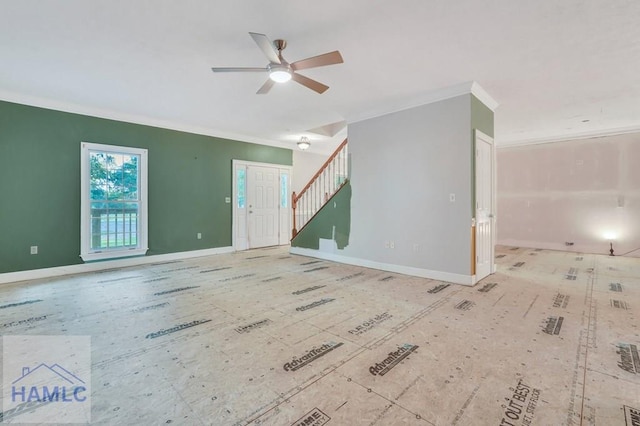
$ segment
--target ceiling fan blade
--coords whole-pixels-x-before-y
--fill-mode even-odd
[[[274,86],[275,82],[269,78],[268,78],[261,88],[255,93],[258,94],[264,94],[268,93],[273,86]]]
[[[312,68],[330,65],[342,63],[344,62],[342,57],[339,51],[335,51],[305,59],[289,64],[294,71]]]
[[[292,75],[292,79],[302,85],[310,89],[315,91],[320,94],[324,93],[329,87],[317,81],[296,73],[294,72]]]
[[[212,70],[214,72],[264,72],[268,71],[268,68],[246,67],[213,67]]]
[[[281,64],[281,61],[275,48],[271,41],[263,34],[249,32],[249,33],[255,42],[262,51],[271,63]]]

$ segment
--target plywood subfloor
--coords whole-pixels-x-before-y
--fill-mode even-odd
[[[3,335],[90,335],[92,339],[92,423],[120,425],[308,425],[633,425],[631,418],[640,408],[640,364],[637,357],[640,340],[640,259],[501,247],[497,251],[498,272],[473,288],[291,255],[282,247],[0,286],[0,327]]]

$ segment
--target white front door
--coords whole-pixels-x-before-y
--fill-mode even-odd
[[[247,210],[248,248],[254,248],[272,246],[279,244],[279,237],[280,215],[279,207],[280,193],[280,172],[278,168],[248,165],[247,170],[247,199],[246,206]]]
[[[475,164],[476,198],[476,210],[475,214],[476,222],[476,282],[482,279],[493,272],[494,256],[494,188],[493,169],[494,165],[493,156],[493,140],[489,137],[476,130],[475,144],[476,150]]]

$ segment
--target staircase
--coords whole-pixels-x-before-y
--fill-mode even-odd
[[[293,191],[292,198],[293,220],[292,240],[303,229],[326,203],[347,183],[348,177],[348,163],[347,138],[341,144],[323,165],[304,188],[297,194]]]

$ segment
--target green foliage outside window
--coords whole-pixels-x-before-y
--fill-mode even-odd
[[[139,200],[138,180],[139,170],[139,156],[134,155],[95,151],[90,153],[90,184],[92,249],[127,247],[136,247],[137,239]]]

